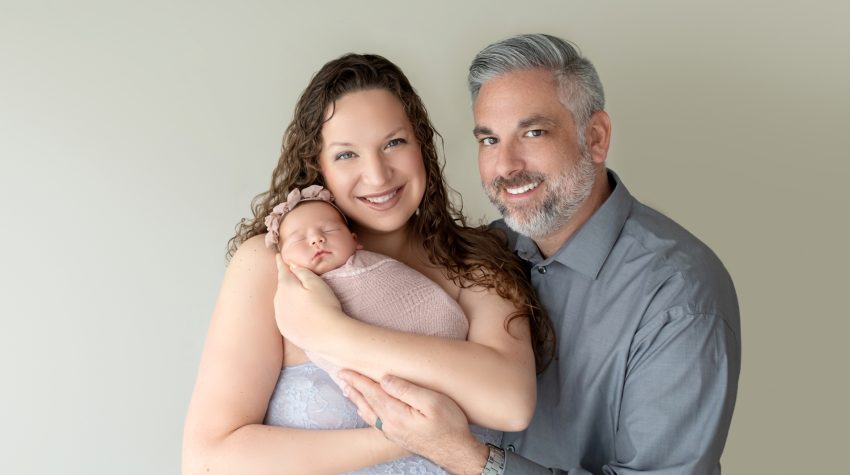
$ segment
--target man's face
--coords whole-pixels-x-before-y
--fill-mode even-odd
[[[479,143],[479,168],[482,184],[490,200],[499,210],[510,228],[532,238],[542,238],[550,235],[566,225],[590,194],[598,168],[592,161],[582,133],[578,131],[570,111],[561,103],[557,83],[552,72],[540,69],[508,72],[483,84],[474,105],[475,135]]]

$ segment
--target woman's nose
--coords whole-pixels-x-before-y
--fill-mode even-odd
[[[365,168],[363,171],[363,179],[368,185],[375,186],[380,186],[386,184],[392,176],[392,169],[387,158],[380,152],[369,157],[365,162]]]

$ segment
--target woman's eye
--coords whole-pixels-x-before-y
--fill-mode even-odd
[[[535,130],[530,130],[526,132],[525,136],[530,137],[538,137],[543,135],[544,131],[540,129],[533,129]]]
[[[397,146],[406,143],[405,139],[400,138],[396,138],[391,140],[387,143],[386,148],[389,148]]]
[[[353,158],[356,155],[352,152],[348,151],[344,152],[342,152],[336,155],[336,160],[345,160]]]
[[[481,139],[480,138],[479,143],[485,145],[493,145],[498,142],[497,141],[494,137],[485,137]]]

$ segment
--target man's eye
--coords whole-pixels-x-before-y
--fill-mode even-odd
[[[544,131],[540,129],[533,129],[535,130],[530,130],[526,132],[525,136],[530,137],[538,137],[543,135]]]
[[[478,142],[484,145],[493,145],[498,142],[497,141],[494,137],[485,137],[481,139]]]
[[[347,151],[346,152],[342,152],[336,155],[336,160],[345,160],[349,159],[354,158],[355,154],[353,152]]]

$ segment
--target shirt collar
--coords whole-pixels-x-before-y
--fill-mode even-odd
[[[532,263],[545,265],[549,262],[556,261],[592,278],[596,279],[604,263],[611,251],[630,213],[634,199],[617,175],[610,169],[606,172],[614,190],[602,205],[554,255],[544,261],[535,243],[526,236],[518,236],[514,249],[520,257]]]

